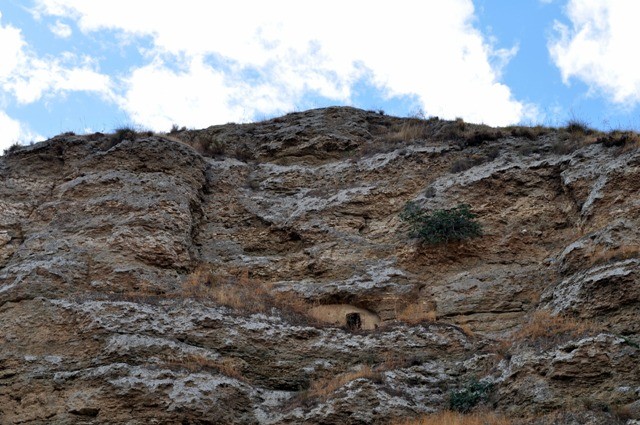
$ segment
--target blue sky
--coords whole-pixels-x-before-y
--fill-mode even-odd
[[[640,27],[635,22],[640,14],[640,2],[633,0],[435,0],[383,2],[326,0],[322,2],[239,0],[225,4],[195,0],[168,2],[139,0],[0,0],[0,150],[16,142],[26,143],[66,132],[107,132],[124,125],[165,132],[174,124],[197,129],[219,123],[260,120],[293,111],[330,105],[350,105],[400,116],[419,114],[498,125],[523,124],[563,125],[568,119],[580,119],[599,129],[627,128],[640,129],[640,66],[633,40],[640,40]]]

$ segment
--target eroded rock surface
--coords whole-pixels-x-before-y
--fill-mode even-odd
[[[292,114],[262,123],[218,126],[171,135],[141,135],[135,140],[117,141],[112,135],[62,136],[0,156],[0,423],[139,423],[356,424],[383,423],[449,408],[451,395],[478,379],[489,385],[484,403],[520,423],[623,423],[640,419],[640,239],[640,181],[638,148],[583,141],[570,151],[556,147],[577,137],[556,129],[530,138],[504,128],[483,139],[485,128],[433,120],[400,119],[350,108],[328,108]],[[428,247],[408,238],[398,213],[409,200],[431,210],[468,203],[485,229],[480,239]],[[574,320],[579,331],[541,337],[529,321],[537,310]],[[215,291],[220,283],[255,286],[242,300]],[[189,145],[218,147],[214,156],[203,156]],[[313,311],[332,316],[323,323],[315,321]],[[263,298],[274,304],[258,305]]]

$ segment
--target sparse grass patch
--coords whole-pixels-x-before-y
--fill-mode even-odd
[[[499,129],[497,129],[484,125],[467,124],[462,118],[458,118],[454,121],[442,121],[437,117],[433,117],[428,119],[414,118],[409,118],[403,122],[399,129],[392,133],[391,138],[392,140],[409,142],[417,140],[430,139],[444,141],[456,141],[461,147],[474,146],[478,146],[487,141],[491,141],[499,139],[503,137],[503,132]]]
[[[307,315],[310,306],[307,302],[296,296],[291,292],[276,291],[267,284],[257,279],[252,278],[247,270],[240,270],[229,274],[215,273],[211,265],[201,265],[183,282],[183,295],[199,299],[211,300],[217,304],[226,306],[235,310],[251,313],[270,313],[273,309],[277,309],[288,318],[296,321],[311,322]]]
[[[493,128],[486,125],[473,125],[465,123],[461,118],[457,118],[456,121],[447,123],[440,127],[438,131],[434,133],[434,139],[439,140],[449,140],[454,141],[462,148],[473,146],[479,146],[486,141],[494,141],[504,137],[504,133],[499,129]]]
[[[182,356],[160,356],[163,365],[173,368],[185,369],[191,372],[199,372],[209,370],[214,370],[228,377],[243,381],[247,380],[242,374],[239,364],[242,362],[234,358],[226,357],[213,359],[201,354],[189,354]]]
[[[389,352],[384,356],[384,360],[377,366],[376,370],[379,370],[380,372],[408,368],[420,365],[428,361],[428,356],[419,355],[409,355],[409,356],[404,353],[393,352]]]
[[[510,136],[521,138],[525,138],[532,141],[537,139],[541,136],[547,134],[553,130],[553,129],[539,125],[533,127],[521,126],[514,126],[506,127],[504,130],[509,132]]]
[[[305,392],[303,396],[306,398],[320,399],[324,400],[330,397],[338,389],[355,380],[363,378],[378,383],[382,383],[384,378],[381,372],[373,369],[369,366],[363,365],[358,370],[341,374],[328,378],[312,381],[309,388]]]
[[[590,127],[586,121],[574,118],[572,118],[567,123],[562,132],[558,132],[559,140],[552,145],[552,152],[559,154],[567,154],[573,152],[581,147],[589,145],[596,142],[602,133]]]
[[[482,144],[486,141],[494,141],[504,137],[503,133],[500,130],[485,126],[481,126],[481,127],[474,130],[465,134],[464,139],[466,146],[478,146]]]
[[[505,345],[511,345],[517,342],[523,342],[531,346],[541,349],[545,349],[571,339],[582,337],[591,334],[597,333],[600,329],[596,324],[583,320],[561,315],[555,315],[547,310],[537,310],[523,326],[510,337],[511,342],[505,342]]]
[[[458,319],[458,321],[457,325],[464,335],[472,339],[475,335],[472,329],[468,323],[465,319]]]
[[[216,274],[210,265],[201,265],[196,268],[183,285],[183,293],[188,297],[213,300],[215,303],[239,310],[247,310],[251,312],[266,312],[269,307],[269,294],[265,287],[256,281],[252,281],[247,270],[240,272],[234,276]]]
[[[509,419],[491,412],[481,412],[466,414],[446,410],[441,412],[422,416],[418,418],[391,422],[392,425],[510,425],[513,423]]]
[[[551,336],[556,333],[570,333],[577,336],[589,330],[588,326],[574,319],[559,315],[554,315],[547,310],[538,310],[533,314],[528,322],[516,333],[516,338],[521,339],[534,340]]]
[[[391,139],[395,140],[408,142],[421,139],[425,139],[429,137],[431,133],[429,125],[429,121],[424,120],[420,119],[409,119],[405,121],[397,132],[391,135]]]
[[[596,143],[600,143],[606,147],[622,147],[626,150],[640,147],[640,136],[637,132],[629,131],[614,130],[610,132],[599,137],[596,141]]]
[[[640,257],[640,245],[625,245],[609,249],[603,249],[592,253],[589,258],[590,266],[592,267],[596,265],[608,263],[612,261],[618,261]]]

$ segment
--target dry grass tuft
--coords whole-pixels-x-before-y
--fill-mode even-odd
[[[533,127],[519,126],[510,126],[503,129],[508,132],[511,136],[521,138],[525,138],[529,140],[537,140],[541,136],[547,134],[553,130],[553,129],[539,125]]]
[[[474,337],[475,334],[471,328],[468,323],[461,323],[458,325],[461,331],[468,337]]]
[[[454,121],[441,121],[436,117],[428,119],[410,118],[403,123],[391,136],[391,140],[403,141],[408,142],[418,140],[430,139],[439,140],[452,140],[460,142],[464,146],[477,146],[481,144],[485,141],[490,141],[499,139],[504,135],[502,131],[485,125],[471,124],[466,124],[462,118],[458,118]]]
[[[392,425],[509,425],[512,423],[509,419],[491,412],[481,412],[469,414],[465,414],[449,411],[444,411],[438,413],[427,415],[414,419],[410,419],[391,422]]]
[[[342,374],[329,378],[316,380],[312,382],[309,388],[304,394],[305,398],[326,399],[330,396],[337,390],[352,381],[363,378],[375,382],[379,383],[383,381],[383,376],[381,372],[373,369],[369,366],[362,366],[359,370]]]
[[[421,304],[410,304],[405,308],[397,315],[397,319],[406,323],[414,325],[425,322],[434,322],[437,320],[437,316],[436,312],[432,310],[428,310],[425,305]]]
[[[225,376],[244,381],[245,377],[243,376],[239,365],[240,361],[229,357],[216,359],[212,359],[203,355],[193,354],[189,354],[181,357],[169,356],[161,356],[162,363],[167,367],[185,369],[191,372],[199,372],[209,370],[214,370]]]
[[[622,147],[624,152],[626,151],[640,147],[640,136],[637,132],[631,131],[614,130],[598,138],[596,142],[602,144],[606,147]]]
[[[618,130],[608,133],[606,140],[600,140],[606,146],[623,146],[632,145],[636,147],[640,146],[640,134],[636,132],[632,131],[623,131]]]
[[[584,120],[580,119],[574,117],[568,121],[565,127],[565,131],[571,134],[576,134],[582,136],[591,134],[596,131],[590,127],[588,123]]]
[[[217,362],[216,366],[219,372],[224,375],[230,377],[240,380],[245,380],[245,378],[242,374],[237,362],[231,358],[224,358]]]
[[[575,338],[596,334],[602,330],[600,326],[592,322],[562,315],[555,315],[547,310],[537,310],[522,327],[508,338],[501,341],[495,347],[496,352],[506,357],[515,343],[522,343],[540,350],[544,350]]]
[[[589,262],[592,267],[596,265],[605,264],[612,261],[618,261],[640,257],[640,245],[625,245],[610,249],[604,249],[592,253],[589,258]]]
[[[566,126],[560,130],[559,134],[561,139],[552,144],[552,152],[559,154],[568,154],[585,146],[587,146],[597,142],[602,134],[603,133],[590,127],[586,121],[574,118],[567,122]]]
[[[199,265],[183,284],[183,294],[188,297],[211,300],[216,303],[237,310],[252,313],[268,313],[274,308],[279,310],[290,318],[307,318],[306,314],[311,305],[291,292],[282,292],[273,290],[270,285],[257,279],[251,277],[248,270],[239,270],[229,273],[215,273],[211,265]]]
[[[523,339],[532,341],[552,337],[557,334],[563,334],[577,337],[585,334],[592,330],[592,324],[569,317],[560,315],[554,315],[550,312],[546,310],[538,310],[532,316],[528,322],[514,335],[516,339]]]
[[[392,140],[409,142],[417,140],[425,139],[429,137],[431,132],[429,126],[428,121],[417,119],[411,119],[404,122],[400,128],[397,132],[391,135]]]
[[[456,121],[447,123],[439,128],[433,135],[434,139],[439,140],[443,140],[456,141],[458,145],[462,148],[482,145],[486,141],[495,141],[505,136],[502,130],[490,127],[486,125],[470,125],[461,120],[459,117]]]

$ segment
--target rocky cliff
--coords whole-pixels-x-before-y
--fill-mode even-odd
[[[216,126],[201,130],[177,130],[165,135],[120,130],[117,134],[63,135],[0,156],[0,423],[72,424],[125,423],[353,424],[400,423],[447,409],[462,411],[492,410],[504,423],[557,424],[631,424],[640,419],[640,157],[637,133],[599,133],[577,125],[560,129],[515,127],[497,129],[454,121],[397,118],[351,108],[327,108],[292,114],[260,123]],[[430,211],[468,204],[484,230],[481,237],[432,246],[410,238],[398,214],[409,200]]]

